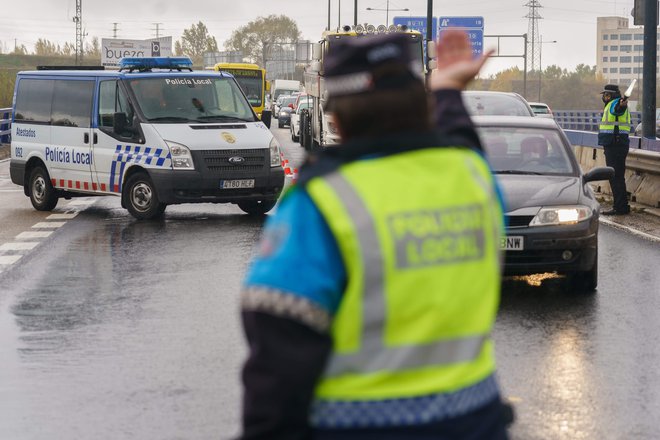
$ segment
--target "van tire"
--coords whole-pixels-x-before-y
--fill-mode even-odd
[[[31,202],[34,208],[39,211],[50,211],[55,208],[58,202],[58,197],[55,188],[52,186],[49,175],[45,168],[41,166],[37,166],[31,171],[28,183],[28,191]]]
[[[139,220],[148,220],[160,217],[163,213],[167,205],[159,201],[157,192],[151,180],[147,174],[143,172],[139,172],[130,176],[126,181],[124,185],[122,194],[123,204],[132,216]]]
[[[277,203],[277,199],[270,200],[253,200],[247,201],[237,202],[238,207],[246,213],[253,216],[259,216],[264,215],[272,209]]]

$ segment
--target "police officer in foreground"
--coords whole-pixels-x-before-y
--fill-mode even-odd
[[[327,149],[304,165],[297,185],[284,196],[277,211],[266,224],[259,254],[248,271],[241,300],[244,327],[250,351],[244,367],[243,439],[379,439],[452,439],[491,440],[506,439],[507,412],[502,404],[495,375],[494,347],[490,335],[498,307],[500,282],[499,241],[503,228],[502,208],[490,169],[482,156],[480,142],[462,102],[461,91],[478,72],[488,56],[473,60],[470,43],[462,31],[447,31],[438,45],[438,69],[432,74],[428,96],[404,36],[396,34],[363,37],[332,43],[324,65],[330,107],[344,143]]]
[[[613,208],[602,212],[603,215],[624,215],[630,213],[630,207],[628,203],[625,178],[626,160],[629,150],[629,135],[631,128],[631,119],[627,104],[627,97],[622,96],[618,85],[608,84],[601,93],[602,100],[605,105],[600,125],[599,124],[598,144],[603,146],[607,166],[611,167],[615,170],[614,177],[609,180],[613,198]]]

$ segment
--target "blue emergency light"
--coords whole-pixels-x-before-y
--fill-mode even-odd
[[[125,70],[129,70],[131,72],[136,70],[142,72],[154,69],[163,69],[176,70],[180,71],[184,69],[192,71],[193,62],[187,57],[137,57],[133,58],[124,58],[120,59],[119,64],[120,71]]]

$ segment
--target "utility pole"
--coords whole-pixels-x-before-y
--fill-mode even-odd
[[[155,37],[158,38],[160,37],[160,25],[164,24],[162,23],[154,23],[152,24],[156,27],[155,28],[151,30],[155,31]]]
[[[358,0],[354,0],[354,26],[357,26],[358,22]]]
[[[115,39],[117,38],[118,24],[117,22],[113,22],[113,39]]]
[[[82,19],[82,0],[76,0],[76,14],[73,19],[76,25],[76,32],[75,49],[76,53],[75,60],[76,65],[80,65],[82,63],[83,55],[83,42]]]
[[[644,138],[656,138],[656,132],[655,111],[656,107],[656,81],[657,75],[656,71],[657,61],[657,31],[658,9],[657,0],[645,0],[644,9],[644,40],[643,81],[642,133]]]

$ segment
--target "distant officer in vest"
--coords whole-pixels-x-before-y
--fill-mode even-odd
[[[243,323],[250,351],[243,372],[244,394],[242,439],[390,440],[445,439],[498,440],[507,438],[506,427],[513,413],[502,403],[496,377],[494,349],[491,333],[499,304],[500,274],[500,238],[503,232],[502,203],[473,125],[463,105],[461,91],[479,71],[489,54],[474,59],[466,33],[455,30],[445,32],[438,46],[438,67],[430,78],[431,95],[425,91],[420,64],[409,51],[410,41],[399,33],[332,41],[325,62],[325,83],[329,96],[328,106],[343,141],[340,146],[328,148],[302,166],[298,183],[283,198],[275,214],[267,220],[258,254],[247,273],[241,298]]]
[[[602,212],[603,215],[624,215],[630,213],[630,207],[628,203],[625,178],[626,160],[629,150],[629,135],[631,128],[631,119],[627,104],[627,97],[622,96],[618,85],[608,84],[601,93],[602,100],[605,105],[601,122],[599,126],[598,144],[603,146],[607,166],[612,167],[615,172],[614,177],[609,181],[613,197],[613,208]]]

